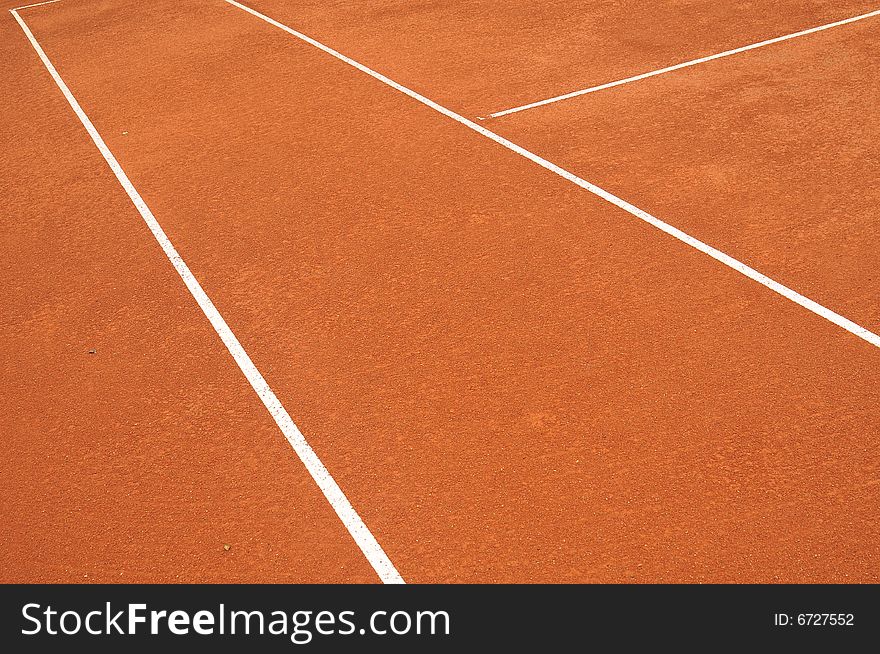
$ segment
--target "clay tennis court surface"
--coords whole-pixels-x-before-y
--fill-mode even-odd
[[[880,582],[880,125],[880,17],[876,3],[839,0],[604,2],[367,2],[62,0],[6,13],[0,22],[2,94],[2,246],[3,524],[0,557],[3,581],[142,582]],[[706,61],[498,116],[493,114],[702,58]],[[714,58],[717,54],[804,31],[808,33]]]

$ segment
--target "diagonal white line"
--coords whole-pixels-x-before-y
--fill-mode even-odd
[[[45,0],[47,1],[16,7],[8,11],[13,12],[17,12],[25,9],[29,9],[35,7],[56,3],[62,0]]]
[[[143,199],[135,188],[118,162],[49,59],[29,28],[15,10],[11,12],[39,57],[145,222],[167,257],[276,423],[383,583],[404,583],[403,579],[334,479],[309,444],[251,359],[235,335],[175,248]]]
[[[703,57],[675,65],[626,78],[557,96],[489,114],[489,118],[496,118],[580,96],[667,73],[774,44],[859,21],[880,15],[880,10],[876,10],[861,15],[808,29],[742,47]]]
[[[880,348],[880,336],[770,278],[732,257],[657,218],[643,210],[472,121],[402,85],[329,47],[235,0],[223,0],[228,3],[309,44],[480,134],[557,175],[592,193],[695,249],[703,253],[797,304],[875,346]]]

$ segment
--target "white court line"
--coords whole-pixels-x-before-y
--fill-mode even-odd
[[[40,6],[56,3],[62,0],[47,0],[45,1],[13,8],[13,9],[8,10],[12,13],[14,13],[22,10]]]
[[[603,199],[764,286],[875,346],[880,348],[880,336],[770,278],[732,257],[710,246],[612,194],[472,121],[458,114],[323,44],[269,17],[234,0],[223,0],[228,3],[315,47],[461,124]]]
[[[384,583],[404,583],[403,579],[377,541],[305,438],[242,346],[233,332],[174,247],[146,204],[31,32],[16,10],[11,10],[13,15],[41,60],[154,236],[169,260],[230,353],[290,444],[377,574]]]
[[[489,114],[489,118],[496,118],[534,108],[633,82],[659,75],[766,46],[844,25],[880,15],[880,9],[868,13],[790,34],[708,56],[611,82],[557,96]]]

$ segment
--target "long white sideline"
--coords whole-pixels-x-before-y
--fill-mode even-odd
[[[821,317],[875,346],[880,348],[880,336],[770,278],[736,259],[659,219],[630,203],[562,168],[476,123],[323,44],[310,37],[234,0],[222,0],[319,49],[466,127],[603,199],[656,228],[714,259]]]
[[[10,11],[55,82],[171,263],[258,396],[378,576],[385,583],[404,583],[404,580],[374,536],[307,441],[233,332],[173,245],[141,196],[28,27],[15,9]]]

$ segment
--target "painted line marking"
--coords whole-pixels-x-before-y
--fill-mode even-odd
[[[592,87],[572,92],[489,114],[488,118],[496,118],[569,99],[652,77],[722,58],[800,37],[874,17],[880,16],[880,9],[868,13],[764,41],[685,62],[675,65]]]
[[[298,428],[215,306],[175,248],[143,199],[135,188],[118,162],[49,59],[29,28],[15,10],[10,10],[39,57],[138,211],[169,260],[276,423],[383,583],[404,583],[403,579],[377,541]]]
[[[8,10],[12,13],[14,13],[22,10],[60,2],[62,0],[47,0],[45,1],[13,8],[13,9]]]
[[[614,195],[474,122],[400,84],[327,46],[235,0],[224,1],[307,43],[463,125],[559,176],[590,192],[684,243],[714,259],[871,344],[880,348],[880,336],[770,278],[732,257],[697,239]]]

